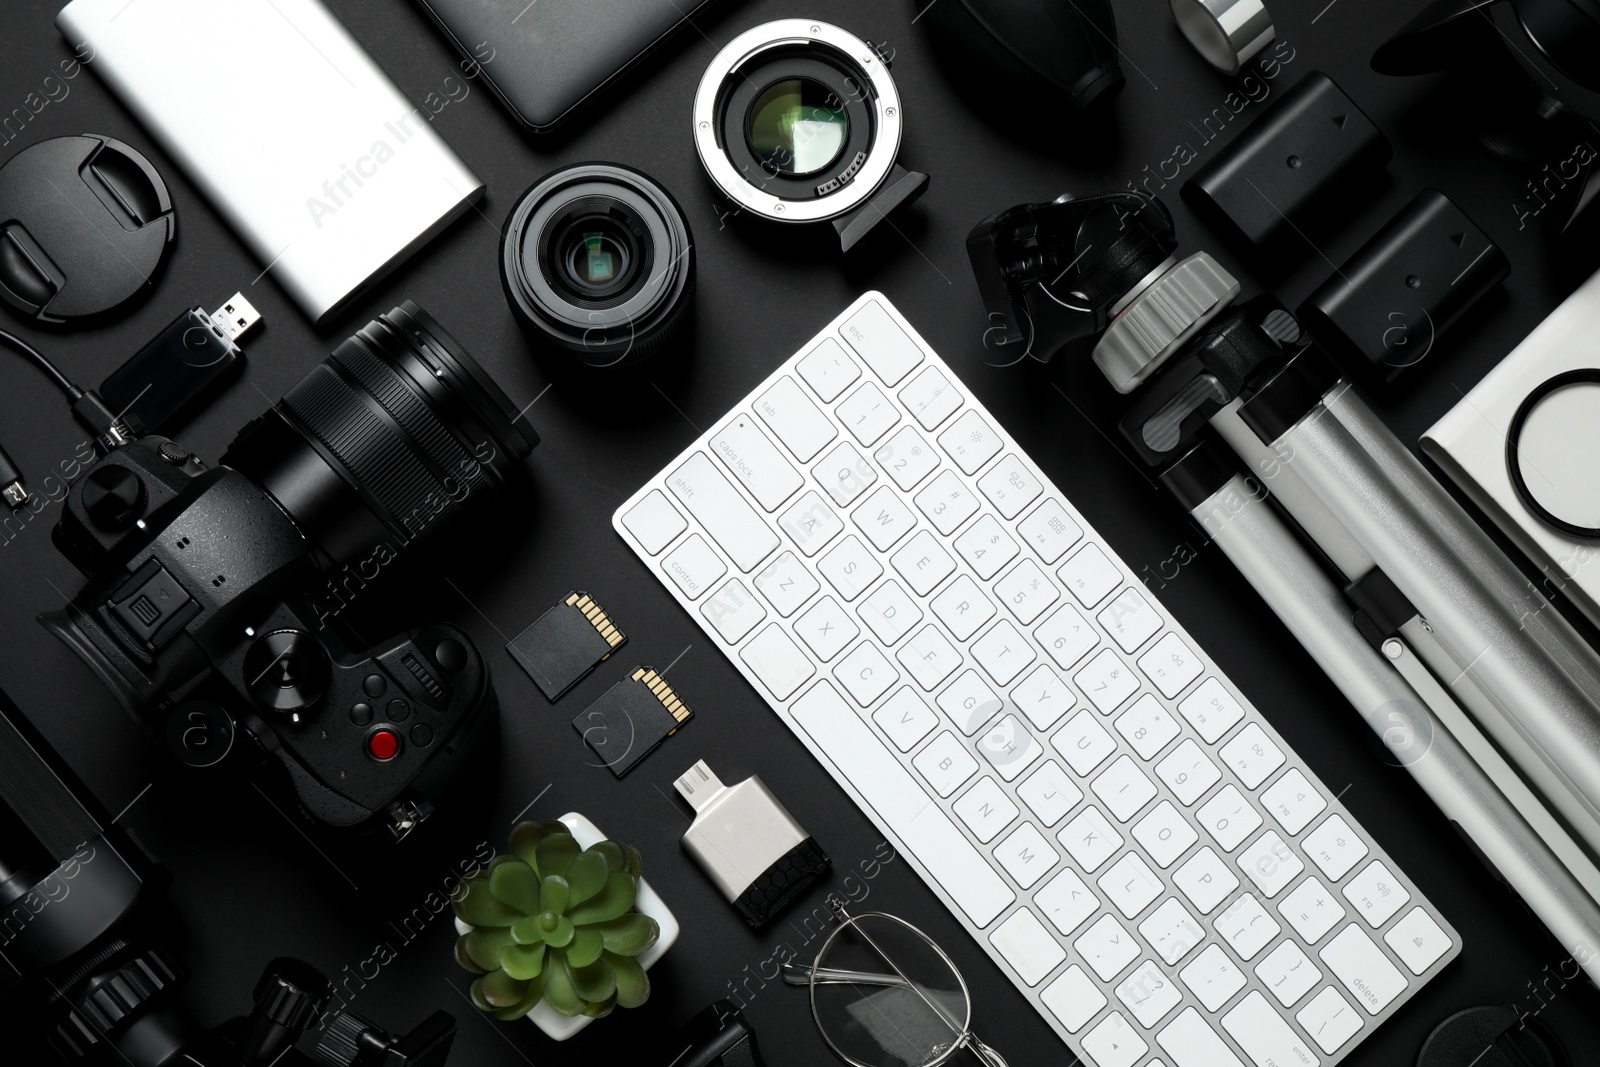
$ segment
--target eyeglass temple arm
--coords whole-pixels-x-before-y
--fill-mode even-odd
[[[830,968],[818,968],[814,966],[790,962],[783,965],[782,974],[785,983],[797,986],[809,985],[814,981],[821,984],[853,984],[901,987],[909,988],[911,984],[899,976]]]

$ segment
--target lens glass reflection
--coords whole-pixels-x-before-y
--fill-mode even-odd
[[[807,78],[790,78],[773,83],[758,96],[750,109],[746,134],[750,149],[771,174],[782,177],[803,177],[819,173],[839,159],[849,139],[850,121],[842,100],[822,82]]]

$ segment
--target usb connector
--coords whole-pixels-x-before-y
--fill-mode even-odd
[[[263,316],[240,293],[236,293],[209,315],[211,321],[231,341],[236,342],[258,324]]]

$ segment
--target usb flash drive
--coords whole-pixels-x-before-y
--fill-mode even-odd
[[[103,382],[99,392],[109,406],[124,418],[137,421],[145,433],[168,434],[206,403],[223,385],[243,369],[244,353],[237,343],[261,321],[261,314],[238,292],[211,313],[197,306],[183,313]]]
[[[682,840],[685,848],[696,858],[728,900],[734,904],[753,928],[763,925],[829,870],[830,859],[756,776],[729,787],[720,781],[703,760],[699,761],[675,782],[675,787],[697,814]]]

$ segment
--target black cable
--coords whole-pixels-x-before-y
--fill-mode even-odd
[[[0,330],[0,342],[28,358],[52,380],[67,396],[70,402],[75,402],[84,395],[84,391],[78,387],[69,379],[43,354],[22,339],[4,330]]]
[[[0,344],[23,355],[42,371],[66,394],[75,419],[102,441],[108,436],[115,441],[123,440],[129,430],[120,415],[112,411],[96,391],[84,391],[76,385],[39,351],[22,339],[4,330],[0,330]],[[29,499],[22,474],[4,448],[0,446],[0,501],[15,509]]]

